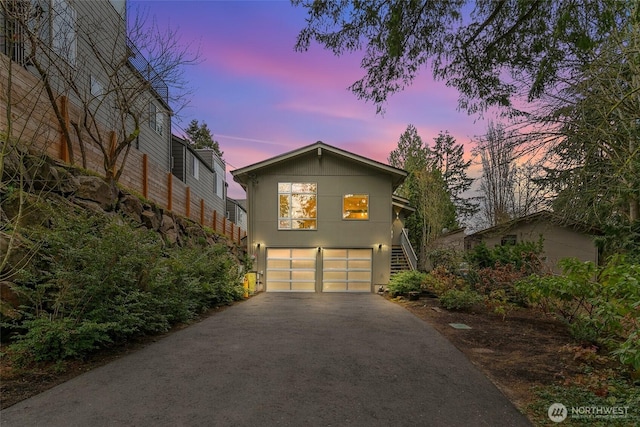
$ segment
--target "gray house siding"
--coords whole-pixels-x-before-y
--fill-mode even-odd
[[[213,172],[211,170],[194,151],[187,149],[186,152],[186,169],[185,178],[184,183],[191,188],[192,193],[192,197],[196,197],[199,199],[203,199],[208,206],[213,206],[215,198],[211,190],[213,188],[214,176]],[[194,171],[194,165],[197,164],[197,177]]]
[[[557,265],[560,259],[572,257],[584,261],[599,263],[599,251],[595,243],[595,237],[599,231],[595,230],[588,230],[578,227],[574,228],[555,222],[552,215],[542,212],[518,219],[505,224],[471,234],[464,238],[466,249],[470,249],[483,242],[489,247],[501,246],[507,239],[518,243],[527,241],[536,242],[543,238],[543,260],[547,268],[554,273],[561,273],[561,268]]]
[[[95,107],[94,113],[99,124],[105,129],[100,132],[115,131],[121,141],[127,133],[133,132],[133,122],[128,120],[126,131],[122,132],[121,117],[111,92],[107,75],[109,65],[101,65],[93,49],[98,50],[107,64],[117,64],[124,58],[130,58],[131,51],[127,37],[126,4],[124,0],[96,1],[64,0],[60,1],[38,0],[42,13],[42,37],[41,42],[52,47],[53,51],[60,54],[56,59],[57,66],[45,67],[53,88],[58,94],[67,96],[72,104],[81,107],[85,105]],[[169,172],[171,155],[170,140],[171,131],[170,124],[171,112],[166,100],[159,96],[155,90],[148,90],[139,97],[137,104],[141,114],[139,138],[132,145],[148,155],[151,161]],[[149,123],[149,106],[152,102],[156,106],[158,115],[164,125],[161,133],[158,128],[151,129]],[[138,79],[143,79],[133,67],[127,65],[118,69],[123,74],[119,76],[119,82],[129,72],[131,81],[125,84],[131,85]],[[75,93],[60,77],[60,71],[72,73],[74,84],[79,90]],[[28,55],[23,54],[22,59],[26,68],[37,75],[35,67],[29,65]],[[46,62],[45,56],[39,55],[41,62]],[[56,27],[64,37],[55,34]],[[6,51],[5,39],[1,50]],[[26,51],[30,50],[30,46],[24,44]],[[20,55],[16,54],[14,59],[19,60]],[[0,21],[4,21],[4,17],[0,16]],[[56,43],[62,45],[56,49]],[[107,143],[106,135],[103,142]],[[71,120],[81,120],[74,117]]]
[[[239,226],[244,230],[247,230],[247,215],[246,211],[239,201],[231,198],[227,198],[226,201],[228,219],[234,223]]]
[[[212,149],[199,149],[194,151],[198,153],[198,154],[212,171],[213,175],[212,181],[212,185],[208,191],[212,194],[211,201],[211,205],[215,210],[221,214],[226,215],[226,182],[225,177],[226,169],[226,165]]]

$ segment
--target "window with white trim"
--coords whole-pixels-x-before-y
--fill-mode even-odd
[[[192,169],[191,167],[193,177],[196,179],[199,179],[199,164],[200,164],[198,159],[195,155],[191,155],[192,163]]]
[[[278,184],[278,230],[295,230],[299,229],[312,230],[317,229],[317,183],[298,183],[284,182]]]
[[[159,109],[155,103],[151,102],[149,106],[149,124],[151,129],[155,130],[158,134],[163,135],[164,133],[164,115],[160,109]]]

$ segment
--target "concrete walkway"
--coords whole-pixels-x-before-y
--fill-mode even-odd
[[[129,355],[0,412],[0,426],[11,426],[334,426],[530,426],[528,422],[491,382],[472,365],[467,358],[427,324],[401,307],[372,294],[260,294]]]

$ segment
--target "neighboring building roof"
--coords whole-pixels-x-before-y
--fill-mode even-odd
[[[406,171],[361,156],[329,145],[319,141],[318,142],[251,165],[230,172],[232,173],[235,181],[245,188],[252,174],[261,169],[292,160],[300,156],[313,152],[317,152],[318,156],[322,156],[323,151],[345,158],[368,167],[375,168],[392,176],[393,180],[393,189],[397,188],[404,180],[408,174]]]
[[[503,232],[521,224],[543,221],[547,221],[575,230],[575,231],[593,235],[601,234],[601,231],[596,228],[583,223],[579,223],[574,221],[567,221],[558,215],[546,210],[542,210],[535,213],[511,220],[511,221],[469,234],[465,237],[471,239],[478,237],[481,237],[485,235]]]
[[[213,173],[215,172],[212,166],[206,161],[202,157],[198,152],[187,140],[180,137],[172,133],[172,142],[180,143],[188,149],[195,157],[199,159],[200,163],[202,163],[207,169]],[[218,155],[214,153],[216,156]]]

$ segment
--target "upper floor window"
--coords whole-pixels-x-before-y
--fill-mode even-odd
[[[368,194],[346,194],[343,198],[343,219],[354,220],[369,220],[369,198]]]
[[[29,33],[36,35],[39,40],[38,50],[48,46],[53,52],[73,66],[76,64],[77,52],[77,13],[68,0],[23,0],[19,1],[6,2],[0,14],[0,47],[4,53],[11,57],[15,61],[25,65],[31,60],[28,56],[34,47],[24,46],[30,38]]]
[[[225,168],[216,162],[214,165],[214,192],[219,198],[224,199],[224,190],[225,184],[224,180],[225,174]]]
[[[199,164],[200,166],[199,160],[195,155],[191,155],[192,165],[191,166],[192,175],[195,179],[199,179]]]
[[[101,81],[93,75],[90,75],[90,91],[93,96],[99,99],[103,98],[105,94],[105,90],[103,85]]]
[[[151,102],[149,110],[149,123],[151,128],[155,130],[158,134],[163,135],[164,133],[164,116],[162,112],[158,108],[155,103]]]
[[[284,183],[278,183],[278,229],[283,230],[305,229],[309,230],[313,230],[317,229],[317,183],[294,183],[286,182]]]

